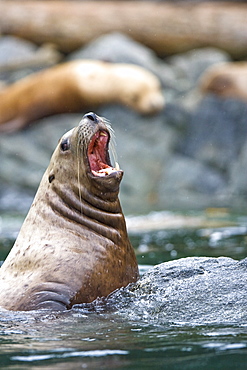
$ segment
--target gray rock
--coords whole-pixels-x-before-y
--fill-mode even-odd
[[[222,190],[228,185],[223,175],[213,168],[211,168],[196,160],[185,156],[173,155],[164,164],[161,173],[159,184],[158,198],[161,204],[171,209],[175,209],[179,206],[180,209],[190,207],[194,209],[200,209],[205,207],[221,205],[223,201],[221,197]],[[227,207],[228,203],[224,205]],[[221,202],[219,202],[219,196]]]
[[[55,64],[60,61],[62,57],[60,53],[55,49],[55,47],[49,44],[45,44],[38,48],[36,45],[28,41],[12,36],[4,36],[0,38],[0,79],[8,83],[12,83],[34,72],[40,71],[41,69]]]
[[[229,191],[229,192],[232,197],[237,198],[244,198],[247,202],[247,174],[246,170],[247,156],[247,140],[246,138],[246,142],[242,148],[237,161],[234,161],[230,169]]]
[[[81,59],[94,59],[112,62],[115,63],[127,63],[136,64],[148,68],[156,64],[157,58],[154,52],[150,49],[139,43],[135,41],[129,37],[123,34],[117,32],[104,35],[91,42],[82,48],[75,52],[69,55],[68,60]]]
[[[21,70],[12,70],[11,66],[13,65],[22,64],[27,62],[32,59],[35,54],[37,50],[37,46],[30,42],[13,36],[5,36],[0,38],[0,79],[5,81],[9,83],[12,83],[21,78],[32,72],[31,68],[25,68]]]
[[[237,160],[242,148],[246,141],[247,133],[246,117],[247,111],[247,105],[237,100],[226,99],[222,99],[213,95],[208,95],[200,103],[187,126],[187,130],[180,148],[181,153],[197,159],[201,162],[218,169],[223,173],[228,173],[231,163]]]
[[[215,323],[219,324],[224,323],[239,323],[247,320],[247,313],[246,309],[247,297],[247,288],[246,284],[247,274],[247,259],[240,261],[236,261],[230,258],[224,257],[215,258],[201,257],[190,257],[159,264],[143,275],[137,283],[111,294],[106,303],[107,306],[116,308],[119,314],[130,320],[139,320],[162,325],[168,323],[177,323],[202,324]]]
[[[29,59],[34,54],[38,47],[34,44],[28,41],[12,36],[3,36],[5,37],[0,37],[0,66],[2,65],[6,65],[6,64],[18,61],[24,61]]]
[[[203,48],[200,48],[184,53],[176,55],[168,59],[168,60],[176,69],[181,78],[184,78],[190,86],[195,86],[198,80],[207,68],[215,64],[230,61],[230,56],[225,52],[219,49],[207,47]]]

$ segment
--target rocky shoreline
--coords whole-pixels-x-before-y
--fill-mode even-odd
[[[50,47],[39,47],[28,41],[11,36],[1,36],[0,41],[0,79],[2,84],[9,84],[33,72],[62,61],[81,59],[96,59],[141,65],[156,74],[161,81],[166,103],[165,109],[155,116],[142,116],[124,106],[102,106],[96,113],[105,117],[111,121],[116,134],[118,160],[125,173],[121,189],[121,199],[125,214],[136,214],[165,209],[202,209],[210,207],[227,207],[247,210],[247,186],[246,165],[247,157],[247,129],[246,120],[247,106],[245,102],[235,99],[223,99],[212,94],[202,95],[198,88],[199,80],[207,68],[218,63],[231,61],[231,56],[221,49],[209,48],[194,49],[188,52],[161,59],[149,48],[120,33],[110,33],[92,41],[75,52],[65,55]],[[27,129],[9,135],[0,134],[0,211],[17,211],[26,212],[59,138],[66,131],[78,124],[84,112],[80,114],[64,114],[43,119]]]

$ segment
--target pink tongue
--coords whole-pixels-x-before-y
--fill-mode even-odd
[[[91,171],[99,171],[105,168],[111,167],[105,163],[106,161],[106,147],[108,138],[107,134],[97,133],[92,141],[90,146],[89,149],[89,153],[88,155]]]
[[[112,168],[106,164],[107,163],[102,162],[100,157],[99,156],[99,155],[92,154],[90,157],[90,162],[91,170],[94,171],[104,171],[104,169],[108,168]]]

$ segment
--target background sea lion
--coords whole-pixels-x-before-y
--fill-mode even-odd
[[[143,68],[135,65],[88,60],[79,60],[65,63],[31,75],[16,82],[0,92],[0,131],[5,132],[10,132],[19,129],[40,118],[58,113],[75,112],[104,104],[113,103],[120,103],[134,109],[143,114],[149,114],[154,113],[162,109],[164,105],[164,98],[161,91],[161,87],[158,79],[155,75]]]
[[[200,89],[205,93],[213,93],[218,95],[224,98],[234,98],[242,100],[246,102],[247,100],[247,62],[229,62],[227,63],[221,63],[208,68],[202,77],[200,83]]]
[[[45,308],[56,309],[70,309],[73,304],[92,301],[99,296],[105,296],[114,290],[138,279],[138,267],[134,252],[127,235],[125,221],[118,198],[119,186],[123,173],[120,169],[111,166],[108,150],[110,135],[109,126],[105,120],[92,113],[88,113],[83,118],[79,125],[65,134],[61,139],[55,151],[52,156],[50,164],[42,179],[35,198],[17,239],[13,247],[0,270],[0,305],[4,308],[11,310],[29,310]]]

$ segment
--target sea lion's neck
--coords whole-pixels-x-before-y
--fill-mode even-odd
[[[118,197],[113,201],[106,201],[99,197],[93,194],[84,187],[79,190],[75,191],[76,189],[68,188],[64,185],[57,187],[55,187],[47,194],[49,198],[49,203],[52,209],[64,217],[69,222],[75,222],[88,229],[116,243],[118,243],[123,231],[126,232],[125,222]]]

